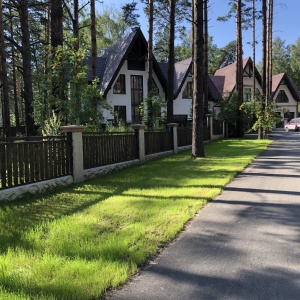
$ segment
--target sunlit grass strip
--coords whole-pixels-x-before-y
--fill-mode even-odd
[[[192,159],[189,151],[127,169],[75,186],[63,189],[47,196],[30,197],[0,206],[0,299],[60,299],[92,299],[98,297],[108,289],[122,283],[163,246],[173,238],[207,201],[212,200],[233,177],[252,161],[254,157],[266,148],[270,141],[244,140],[225,140],[208,144],[205,148],[206,158]]]

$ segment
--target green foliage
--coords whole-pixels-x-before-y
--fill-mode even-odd
[[[46,120],[42,129],[42,135],[45,136],[52,136],[59,135],[62,133],[60,128],[61,126],[60,116],[58,115],[53,111],[52,112],[52,116],[49,117],[48,120]]]
[[[295,45],[291,45],[291,62],[292,79],[294,83],[298,86],[299,89],[300,85],[300,38],[298,38]]]
[[[155,92],[149,93],[148,97],[145,97],[139,107],[140,111],[140,113],[143,118],[144,123],[147,123],[148,126],[152,128],[156,128],[165,127],[166,121],[166,116],[165,109],[162,113],[162,109],[167,107],[166,106],[166,102],[162,97],[158,95]]]
[[[9,203],[1,203],[0,208],[0,283],[0,299],[29,300],[78,300],[103,299],[107,290],[124,282],[141,266],[162,247],[174,238],[183,229],[186,222],[190,219],[207,203],[220,193],[223,187],[257,155],[266,148],[270,141],[245,140],[234,139],[207,143],[205,151],[207,157],[203,159],[192,159],[189,151],[174,155],[88,181],[80,185],[75,185],[44,195],[31,196]]]
[[[275,101],[271,101],[265,106],[265,98],[262,94],[261,96],[253,101],[246,102],[241,105],[241,109],[249,115],[255,115],[255,121],[251,128],[254,130],[258,130],[258,128],[262,128],[263,132],[266,133],[272,131],[274,125],[278,123],[281,119],[280,112],[286,112],[288,111],[276,105]]]
[[[55,113],[59,115],[60,121],[62,125],[73,124],[83,125],[90,124],[98,126],[103,118],[99,108],[108,106],[103,100],[98,87],[97,79],[90,83],[86,81],[87,75],[86,55],[82,48],[75,50],[75,39],[71,38],[65,40],[64,45],[58,47],[55,53],[53,53],[49,72],[44,79],[44,87],[47,92],[46,99],[39,99],[36,103],[35,109],[39,122],[43,126],[45,113],[41,110],[45,109],[45,102],[48,110],[55,108]]]
[[[125,124],[123,120],[117,120],[117,122],[118,123],[114,124],[111,122],[107,122],[105,129],[106,132],[131,132],[133,131],[132,127]]]
[[[97,46],[98,49],[107,49],[123,37],[129,29],[128,25],[125,24],[122,18],[122,11],[114,6],[105,6],[103,10],[98,14],[96,16],[96,24]],[[80,27],[81,27],[80,34],[80,41],[83,48],[87,49],[91,49],[90,23],[90,19],[87,15],[81,22]]]
[[[285,46],[285,41],[281,40],[281,38],[280,37],[276,37],[273,41],[272,46],[273,59],[272,70],[273,75],[279,74],[282,73],[287,73],[290,77],[291,73],[291,69],[290,62],[291,53],[290,46]]]
[[[220,103],[221,107],[220,112],[218,116],[223,121],[227,122],[229,130],[228,134],[230,135],[228,136],[235,136],[236,134],[239,115],[239,111],[240,103],[237,92],[234,92],[232,96],[229,98],[224,100],[220,100]]]
[[[136,13],[137,9],[136,7],[137,3],[136,1],[132,1],[131,3],[128,3],[123,6],[122,7],[123,14],[122,19],[125,24],[129,27],[133,29],[133,28],[141,26],[140,25],[137,19],[141,16],[140,15]]]

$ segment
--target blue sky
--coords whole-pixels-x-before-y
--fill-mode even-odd
[[[274,0],[274,15],[273,36],[274,38],[278,36],[283,40],[284,40],[286,45],[291,44],[295,44],[297,39],[300,37],[300,19],[299,15],[300,9],[300,0]],[[225,23],[217,21],[217,17],[225,15],[228,11],[228,1],[222,0],[210,0],[209,3],[210,6],[209,11],[209,35],[213,37],[213,41],[219,47],[223,47],[231,41],[235,39],[235,20],[231,20]],[[250,28],[247,32],[243,32],[244,57],[252,56],[252,51],[251,46],[246,43],[251,43],[252,39],[252,33]],[[147,39],[147,19],[143,13],[143,6],[139,0],[135,0],[138,2],[139,13],[141,16],[139,20],[143,33]],[[119,8],[126,3],[131,2],[131,0],[115,0],[113,1],[105,0],[103,5],[108,6],[112,5]],[[257,40],[261,40],[261,21],[257,21],[257,25],[256,36]],[[261,59],[261,46],[259,43],[256,47],[257,62]],[[98,12],[101,12],[102,5],[97,5]],[[261,5],[259,1],[257,9],[261,9]]]

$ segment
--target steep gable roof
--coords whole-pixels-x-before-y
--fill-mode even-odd
[[[181,90],[186,79],[187,78],[190,71],[191,70],[192,58],[189,58],[182,61],[175,63],[174,68],[174,94],[176,99],[178,95]]]
[[[236,62],[235,62],[216,71],[214,75],[214,77],[222,77],[222,79],[213,78],[214,82],[215,82],[219,92],[225,97],[227,97],[231,95],[234,90],[236,86]],[[243,73],[249,64],[253,69],[253,63],[250,57],[243,59]],[[255,75],[258,81],[261,83],[261,78],[259,73],[255,67]],[[221,88],[222,84],[223,86],[222,91]]]
[[[208,88],[212,99],[217,100],[221,100],[222,98],[222,94],[224,83],[225,77],[223,76],[209,76],[208,79]]]
[[[192,65],[192,58],[188,58],[184,60],[176,63],[175,62],[174,69],[174,99],[176,99],[181,91],[185,82],[186,79],[191,71]],[[222,98],[221,93],[215,85],[215,81],[213,79],[209,78],[208,79],[208,87],[209,93],[212,99],[217,100],[223,99]],[[168,80],[168,63],[159,63],[159,65],[164,75],[166,80]]]
[[[300,94],[297,87],[293,82],[286,74],[287,73],[279,73],[281,74],[273,75],[272,78],[272,95],[274,96],[278,90],[281,84],[284,83],[286,84],[295,100],[299,102],[300,100]]]
[[[97,58],[97,75],[100,80],[99,87],[101,92],[106,95],[114,81],[126,59],[128,59],[131,50],[136,42],[141,44],[145,50],[145,56],[147,52],[147,42],[140,28],[136,28],[136,29],[113,45],[105,50],[103,54]],[[161,83],[164,90],[166,89],[166,83],[165,79],[157,62],[155,58],[153,60],[153,68]],[[91,57],[88,57],[87,62],[89,69],[88,73],[87,80],[91,80],[92,76],[91,69]],[[142,58],[146,60],[146,57]]]

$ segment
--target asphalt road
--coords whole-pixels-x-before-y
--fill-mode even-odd
[[[113,292],[110,299],[117,300],[150,300],[221,299],[260,299],[300,300],[300,148],[300,132],[291,132],[277,131],[268,136],[275,140],[272,145],[224,189],[223,193],[214,200],[211,204],[204,208],[172,244],[163,251],[160,256],[120,289]]]

